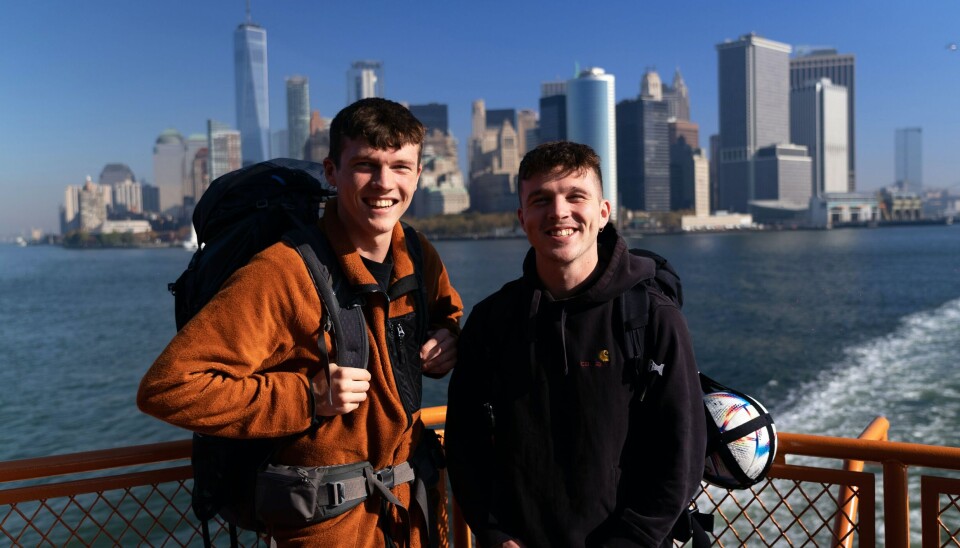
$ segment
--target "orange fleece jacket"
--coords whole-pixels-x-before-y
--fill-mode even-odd
[[[317,342],[320,331],[321,303],[301,257],[287,245],[279,242],[257,255],[247,265],[235,272],[207,305],[179,331],[141,380],[137,402],[143,412],[170,423],[200,433],[239,438],[277,437],[305,432],[311,424],[310,379],[322,371]],[[390,365],[385,320],[412,312],[416,297],[410,292],[389,303],[383,293],[374,293],[364,306],[370,350],[369,368],[372,378],[367,400],[351,413],[325,419],[315,432],[294,442],[279,455],[279,463],[321,467],[367,460],[377,469],[407,461],[423,430],[418,410],[409,426]],[[370,497],[365,503],[344,514],[301,530],[273,530],[274,537],[283,546],[381,546],[384,540],[378,524],[380,497]],[[435,249],[420,235],[431,329],[446,328],[458,335],[462,304]],[[329,202],[319,226],[327,235],[351,284],[377,284],[344,233],[335,199]],[[390,283],[413,273],[413,263],[407,252],[402,226],[396,225],[392,236],[393,272]],[[411,547],[420,547],[421,524],[418,512],[412,511]],[[410,508],[409,484],[392,490],[405,505]],[[332,361],[337,361],[333,341],[325,334]],[[408,544],[398,528],[392,536],[404,547]],[[400,523],[395,508],[393,523]]]

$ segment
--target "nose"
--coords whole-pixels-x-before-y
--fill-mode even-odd
[[[562,219],[568,217],[570,212],[569,204],[559,196],[550,201],[547,213],[551,219]]]
[[[381,165],[376,169],[374,170],[373,177],[371,182],[378,187],[388,188],[392,187],[394,174],[388,165]]]

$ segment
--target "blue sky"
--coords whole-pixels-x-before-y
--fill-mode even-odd
[[[700,125],[702,147],[717,128],[716,44],[750,32],[793,45],[831,46],[857,57],[857,170],[860,189],[873,189],[892,183],[894,130],[899,127],[923,127],[924,185],[956,188],[960,180],[960,52],[947,47],[960,41],[960,0],[923,1],[690,1],[656,2],[596,0],[591,2],[500,0],[473,3],[427,0],[405,3],[380,1],[252,0],[252,19],[268,30],[271,130],[285,127],[284,77],[299,73],[310,77],[311,106],[329,118],[345,105],[345,74],[352,60],[373,59],[384,61],[386,96],[399,101],[448,103],[452,131],[464,146],[469,130],[471,101],[482,97],[489,108],[536,108],[541,82],[571,77],[575,67],[598,66],[615,75],[617,100],[636,97],[644,70],[653,66],[668,83],[679,66],[691,92],[692,119]],[[246,17],[244,0],[37,1],[4,3],[0,43],[0,236],[35,227],[58,231],[57,213],[66,185],[81,183],[88,174],[96,180],[107,162],[127,163],[139,179],[153,180],[152,147],[161,130],[172,127],[186,135],[203,131],[207,117],[235,124],[232,51],[233,30]]]

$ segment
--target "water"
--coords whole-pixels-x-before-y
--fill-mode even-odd
[[[960,446],[960,376],[955,374],[960,346],[960,228],[931,226],[854,230],[707,234],[645,237],[630,243],[664,254],[683,277],[686,312],[701,369],[718,380],[754,395],[769,407],[781,430],[855,437],[877,414],[890,417],[892,440]],[[78,251],[46,246],[28,247],[0,246],[0,425],[0,461],[185,438],[187,433],[139,413],[134,400],[140,378],[174,333],[173,300],[165,288],[187,264],[190,254],[181,249]],[[436,242],[468,312],[476,302],[520,273],[520,263],[528,245],[522,240]],[[445,404],[446,381],[425,381],[424,405]]]

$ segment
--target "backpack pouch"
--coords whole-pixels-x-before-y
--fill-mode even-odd
[[[346,497],[337,504],[321,504],[320,491],[337,494],[337,482],[363,476],[363,469],[371,467],[367,461],[354,463],[321,467],[306,467],[282,465],[269,465],[258,474],[256,486],[256,511],[258,519],[268,526],[300,526],[321,521],[342,514],[357,506],[366,499],[366,495],[358,497]],[[331,497],[325,496],[322,500],[327,501]]]

